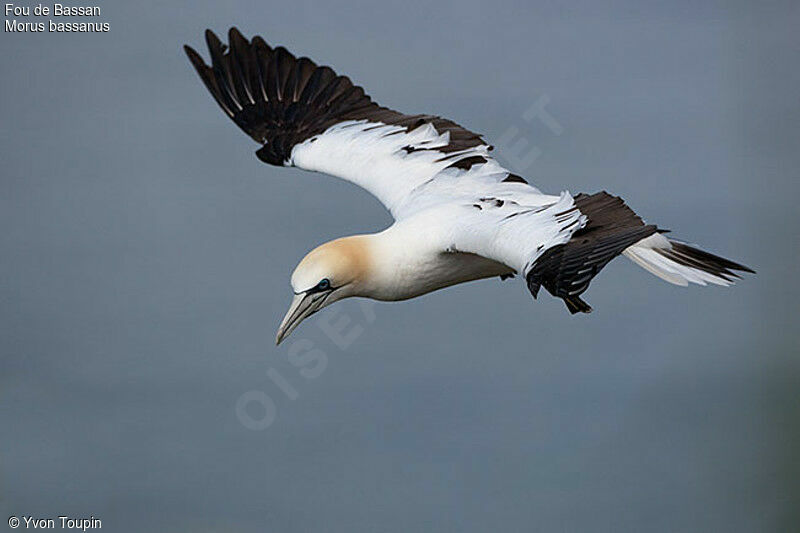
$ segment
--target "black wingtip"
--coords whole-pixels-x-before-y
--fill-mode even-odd
[[[450,135],[450,143],[437,149],[445,154],[483,145],[479,136],[448,120],[428,115],[405,115],[376,104],[366,95],[361,87],[354,86],[349,78],[337,75],[330,67],[318,66],[308,58],[298,59],[283,47],[271,48],[262,38],[255,36],[248,41],[235,25],[226,31],[230,41],[226,44],[210,29],[205,29],[205,40],[209,51],[206,62],[191,46],[184,49],[204,84],[222,109],[237,125],[257,142],[271,148],[259,152],[259,158],[269,163],[283,165],[289,158],[292,147],[342,121],[361,120],[398,126],[408,131],[412,121],[422,120],[433,125],[440,135]]]
[[[204,66],[205,62],[200,55],[195,49],[188,45],[184,45],[183,49],[190,61],[194,66]]]
[[[229,43],[235,40],[241,40],[245,42],[248,41],[238,29],[237,27],[233,26],[228,30]]]
[[[207,45],[209,49],[212,53],[217,52],[221,55],[227,49],[227,45],[224,44],[212,30],[206,29],[205,33],[205,37]]]

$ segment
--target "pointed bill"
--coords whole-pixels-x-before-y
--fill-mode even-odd
[[[302,321],[322,308],[323,304],[330,292],[320,292],[311,294],[306,293],[296,294],[293,299],[289,309],[279,327],[276,336],[276,345],[280,344]]]

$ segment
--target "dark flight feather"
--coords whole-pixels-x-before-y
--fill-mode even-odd
[[[554,296],[562,298],[571,313],[590,312],[592,308],[579,297],[588,287],[591,281],[608,262],[622,253],[626,248],[655,233],[667,233],[653,225],[647,225],[619,198],[603,192],[590,195],[580,194],[575,197],[575,205],[587,218],[587,224],[574,233],[568,243],[548,249],[536,262],[526,276],[529,289],[535,298],[542,285]],[[748,267],[698,249],[676,240],[669,239],[671,248],[651,248],[655,252],[680,265],[700,270],[727,281],[732,281],[739,278],[735,271],[755,273]]]
[[[590,312],[592,308],[579,297],[588,287],[591,281],[609,262],[626,248],[656,232],[656,225],[646,225],[620,198],[601,192],[592,195],[580,194],[575,197],[575,205],[587,218],[586,225],[575,232],[567,243],[550,248],[536,262],[526,276],[529,289],[535,298],[541,286],[554,296],[562,298],[571,313]]]
[[[264,146],[256,152],[261,161],[275,165],[283,165],[290,157],[293,146],[323,132],[335,124],[350,120],[364,120],[399,126],[411,130],[426,123],[432,124],[439,134],[449,133],[450,144],[435,149],[444,153],[456,152],[485,144],[480,136],[447,119],[431,115],[406,115],[378,105],[347,77],[337,75],[330,67],[317,65],[308,58],[302,57],[298,59],[283,47],[272,48],[258,36],[249,41],[234,27],[229,32],[229,47],[223,44],[211,30],[205,32],[212,65],[207,65],[199,54],[189,46],[183,47],[201,79],[225,113],[244,131]],[[456,163],[457,168],[469,168],[474,164],[485,162],[484,158],[473,158]]]

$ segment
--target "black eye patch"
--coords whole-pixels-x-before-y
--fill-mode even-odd
[[[307,294],[312,294],[325,291],[332,289],[331,283],[328,278],[324,278],[314,287],[305,292],[309,293]]]

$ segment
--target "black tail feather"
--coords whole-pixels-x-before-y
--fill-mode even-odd
[[[670,239],[671,249],[654,248],[656,252],[673,261],[679,264],[700,270],[718,277],[730,282],[742,278],[735,271],[751,273],[755,274],[755,271],[748,267],[699,249],[682,242]]]

